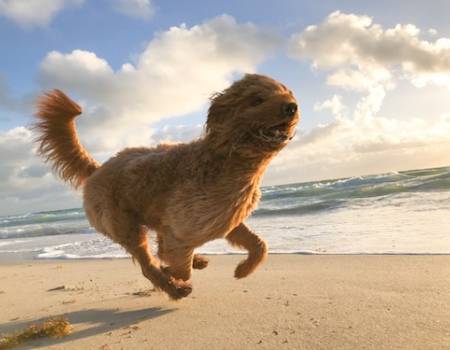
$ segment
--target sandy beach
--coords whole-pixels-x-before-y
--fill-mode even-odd
[[[271,255],[265,265],[251,277],[243,280],[234,280],[232,273],[241,256],[211,256],[209,268],[195,272],[193,279],[194,290],[191,296],[179,302],[170,301],[162,294],[151,290],[150,284],[141,276],[139,268],[128,259],[71,261],[52,260],[2,264],[0,268],[0,333],[11,332],[55,316],[65,315],[74,327],[72,334],[59,340],[43,339],[29,343],[21,348],[76,349],[414,349],[450,349],[450,256],[333,256]]]

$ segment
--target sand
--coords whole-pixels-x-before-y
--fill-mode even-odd
[[[194,292],[188,298],[178,302],[171,301],[159,292],[149,291],[151,287],[130,260],[64,261],[33,261],[0,265],[0,332],[10,332],[51,317],[65,315],[74,327],[73,334],[59,340],[43,339],[32,342],[21,348],[77,349],[343,349],[450,349],[450,256],[327,256],[271,255],[265,265],[252,276],[243,280],[234,280],[231,273],[241,256],[213,256],[207,269],[193,273]]]

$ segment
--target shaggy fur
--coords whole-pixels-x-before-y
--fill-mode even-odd
[[[101,165],[91,158],[78,140],[73,119],[82,112],[80,107],[59,90],[55,90],[41,97],[38,103],[37,122],[35,126],[39,133],[39,152],[51,163],[62,179],[69,182],[75,187],[84,186],[84,207],[90,224],[97,230],[123,246],[140,265],[143,273],[156,287],[164,291],[174,300],[187,296],[192,290],[190,280],[192,268],[204,268],[207,264],[207,259],[193,254],[194,249],[211,240],[225,238],[233,245],[248,251],[248,257],[239,264],[235,271],[235,278],[242,278],[254,271],[267,255],[267,244],[243,223],[257,203],[260,197],[259,185],[262,175],[270,161],[292,138],[299,116],[295,99],[291,91],[281,84],[266,76],[252,74],[246,76],[221,93],[212,96],[204,136],[190,143],[173,145],[162,144],[152,148],[127,148]],[[148,248],[147,233],[149,229],[156,231],[158,242],[158,258],[154,257]]]

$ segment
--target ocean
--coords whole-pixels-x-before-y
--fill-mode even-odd
[[[252,229],[258,233],[268,242],[270,253],[327,254],[450,254],[450,167],[396,172],[384,174],[274,186],[262,187],[262,201],[247,222]],[[123,258],[128,256],[122,248],[90,227],[82,208],[70,209],[0,217],[0,257],[35,259]],[[199,253],[216,254],[232,254],[240,252],[228,245],[225,240],[215,240],[198,249]],[[154,235],[150,232],[150,239],[154,242]]]

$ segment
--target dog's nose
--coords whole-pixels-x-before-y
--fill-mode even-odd
[[[291,117],[294,116],[297,111],[297,107],[298,108],[296,103],[287,103],[282,106],[282,112],[283,116],[287,116]]]

